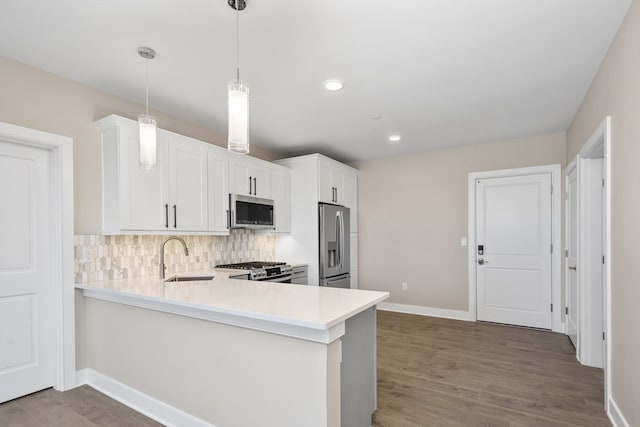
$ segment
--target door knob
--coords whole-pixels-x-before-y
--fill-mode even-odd
[[[478,264],[481,265],[485,265],[483,264],[488,263],[488,261],[486,261],[482,258],[479,258],[478,260]]]

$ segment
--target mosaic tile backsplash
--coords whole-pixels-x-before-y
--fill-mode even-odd
[[[74,259],[75,283],[81,283],[94,281],[158,275],[160,245],[169,236],[137,235],[74,235],[75,250]],[[257,234],[249,230],[231,230],[230,236],[217,236],[197,235],[181,236],[187,243],[190,255],[185,257],[182,245],[177,241],[169,241],[165,247],[165,263],[167,267],[167,276],[180,272],[207,269],[219,264],[252,261],[274,261],[274,252],[275,236]]]

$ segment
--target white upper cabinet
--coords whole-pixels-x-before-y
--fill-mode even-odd
[[[207,156],[207,150],[205,145],[197,141],[171,133],[169,140],[169,217],[169,223],[166,229],[174,231],[208,231]]]
[[[350,208],[350,228],[351,232],[357,232],[357,173],[351,168],[341,163],[321,156],[318,160],[318,197],[320,202],[342,205]]]
[[[167,135],[159,134],[157,138],[157,166],[149,171],[139,163],[139,128],[134,124],[118,122],[118,126],[114,125],[102,131],[103,175],[102,183],[103,193],[103,232],[109,234],[118,234],[123,230],[159,230],[163,228],[167,220],[169,197],[168,151],[169,143]],[[112,119],[108,123],[114,124]]]
[[[318,162],[319,184],[318,192],[319,196],[319,201],[327,203],[332,203],[341,205],[345,205],[345,173],[340,164],[336,162],[323,158],[320,158]]]
[[[289,233],[291,230],[291,171],[287,168],[273,165],[271,169],[271,196],[274,201],[274,214],[275,226],[273,231],[277,233]]]
[[[230,176],[230,192],[234,194],[250,195],[263,198],[271,198],[271,172],[269,162],[242,155],[230,154],[229,160]]]
[[[224,150],[219,150],[207,149],[208,179],[208,195],[209,231],[216,232],[224,232],[228,230],[228,207],[229,203],[228,188],[228,158]]]
[[[161,129],[157,129],[157,166],[150,170],[139,164],[139,133],[137,121],[112,115],[95,122],[102,135],[103,183],[103,234],[164,234],[175,233],[198,234],[228,234],[229,193],[233,193],[275,199],[275,232],[288,233],[291,228],[291,177],[290,170],[282,166],[248,156],[232,154],[223,148]]]
[[[228,196],[226,157],[210,153],[227,153],[222,149],[218,149],[209,144],[160,129],[157,132],[157,166],[150,170],[139,164],[139,138],[137,122],[113,115],[95,122],[102,134],[103,174],[103,234],[165,234],[177,232],[190,233],[227,232],[225,218],[226,205],[223,198]]]

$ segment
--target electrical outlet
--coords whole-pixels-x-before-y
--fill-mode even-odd
[[[409,290],[408,289],[408,285],[407,282],[402,282],[401,287],[402,285],[402,290],[405,291]]]

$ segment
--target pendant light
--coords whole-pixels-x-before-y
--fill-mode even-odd
[[[152,48],[146,47],[138,47],[138,54],[145,59],[146,69],[146,113],[138,115],[139,131],[139,158],[140,164],[144,166],[148,171],[155,167],[157,162],[156,147],[156,120],[154,116],[149,115],[149,93],[148,70],[148,63],[150,59],[154,59],[156,54]]]
[[[228,5],[236,10],[236,79],[228,82],[228,150],[236,153],[245,154],[249,154],[249,88],[240,80],[239,63],[239,11],[244,10],[246,6],[246,0],[228,0]]]

